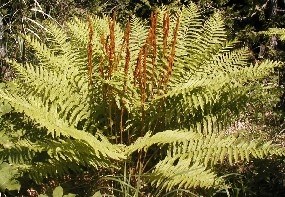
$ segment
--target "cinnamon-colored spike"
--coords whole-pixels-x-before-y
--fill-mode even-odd
[[[153,74],[152,78],[154,81],[154,71],[156,63],[157,49],[157,13],[155,12],[153,13],[152,14],[151,23],[150,36],[149,40],[152,51],[152,76]]]
[[[110,43],[108,49],[109,66],[109,68],[108,77],[110,78],[113,72],[115,65],[114,66],[115,58],[116,58],[115,55],[115,22],[114,17],[116,16],[113,16],[113,19],[109,19],[109,23],[110,39]]]
[[[147,68],[147,58],[148,54],[147,45],[145,45],[145,47],[143,49],[143,63],[142,67],[141,80],[141,91],[142,99],[142,103],[145,103],[146,97],[146,84],[147,80],[146,76]]]
[[[106,46],[107,48],[106,41],[106,40],[103,34],[102,36],[101,34],[100,38],[100,42],[102,46],[102,50],[105,55],[107,51],[105,50],[107,50]],[[99,72],[102,78],[105,78],[104,74],[103,63],[104,59],[104,55],[102,55],[100,60],[99,67]]]
[[[134,85],[136,85],[136,81],[140,82],[139,81],[140,75],[141,75],[141,71],[142,63],[141,64],[143,53],[143,47],[142,47],[139,52],[137,60],[136,65],[134,72]]]
[[[135,67],[134,76],[134,85],[136,85],[138,83],[141,93],[141,97],[143,104],[145,100],[146,81],[146,62],[148,53],[147,50],[147,44],[145,44],[140,50],[137,60],[136,69]]]
[[[163,55],[166,55],[166,50],[167,46],[168,42],[167,44],[167,39],[169,35],[169,29],[170,21],[169,14],[167,11],[165,14],[164,12],[163,21]]]
[[[180,23],[180,18],[178,17],[177,19],[175,28],[173,34],[173,39],[171,47],[171,52],[169,57],[168,58],[168,70],[165,83],[167,83],[172,73],[174,61],[175,55],[175,47],[176,47],[178,31]]]
[[[130,41],[129,43],[130,39],[130,34],[131,28],[129,20],[126,27],[125,36],[124,35],[125,39],[126,52],[125,65],[124,70],[125,76],[127,76],[129,68],[130,60],[130,45],[129,47]]]
[[[141,92],[142,103],[144,103],[146,99],[146,94],[147,74],[147,59],[149,55],[151,55],[152,61],[152,73],[154,76],[154,71],[156,63],[157,49],[157,30],[156,32],[157,26],[157,14],[156,12],[152,12],[150,20],[151,23],[145,43],[141,49],[138,55],[136,67],[134,73],[134,83],[138,82],[139,86],[140,86]],[[154,81],[154,77],[153,75],[153,79]]]

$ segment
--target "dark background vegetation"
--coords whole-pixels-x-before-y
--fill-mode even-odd
[[[74,16],[85,17],[90,14],[95,14],[100,15],[104,14],[109,15],[116,13],[116,16],[122,23],[128,19],[130,15],[134,14],[146,20],[150,15],[151,11],[162,5],[166,5],[176,7],[186,6],[191,1],[185,0],[107,0],[40,0],[1,0],[0,7],[0,40],[0,68],[2,81],[11,80],[14,76],[13,72],[3,60],[6,57],[19,59],[19,61],[25,61],[30,54],[26,54],[25,43],[18,34],[36,33],[41,27],[40,23],[48,19],[57,21],[60,23]],[[284,61],[285,57],[285,45],[274,36],[265,36],[259,32],[265,31],[272,27],[285,28],[285,0],[194,0],[201,8],[203,14],[207,16],[217,10],[222,12],[226,21],[229,39],[237,38],[241,45],[249,46],[252,52],[253,61],[258,61],[267,58]],[[270,159],[265,161],[256,160],[246,165],[241,165],[225,169],[230,173],[237,169],[240,171],[240,179],[228,179],[243,190],[232,190],[238,196],[285,196],[284,186],[285,182],[284,169],[284,160],[274,160]],[[275,115],[268,117],[266,123],[271,132],[271,139],[274,139],[283,128],[283,123],[285,108],[285,91],[274,109],[268,109],[268,111],[273,111]],[[69,179],[75,180],[74,183],[78,183],[83,193],[89,185],[88,178],[86,178],[86,182],[78,182],[78,179],[84,177],[84,174],[79,176],[70,175]],[[55,187],[61,180],[48,181],[41,186],[37,185],[32,186],[39,191],[44,187]],[[285,83],[285,68],[277,71],[279,79],[279,84],[282,90]],[[33,185],[28,183],[22,190],[24,195],[32,195],[25,192]],[[276,133],[272,133],[273,129]]]

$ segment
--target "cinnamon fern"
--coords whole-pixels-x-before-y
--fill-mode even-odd
[[[61,26],[52,22],[46,24],[46,32],[41,40],[31,35],[23,36],[34,56],[32,60],[25,63],[8,60],[15,71],[17,78],[5,84],[0,91],[1,100],[12,107],[11,111],[4,114],[1,120],[0,159],[16,166],[21,173],[28,173],[31,179],[41,182],[45,177],[58,177],[71,172],[76,172],[88,169],[96,170],[102,176],[112,173],[124,175],[123,162],[126,164],[125,174],[140,175],[145,183],[138,187],[144,193],[147,182],[162,191],[181,189],[211,188],[217,190],[226,187],[224,178],[219,176],[214,170],[215,165],[224,162],[231,164],[241,161],[248,161],[253,158],[264,158],[270,155],[285,155],[283,147],[261,139],[249,140],[244,136],[227,132],[228,127],[244,113],[249,103],[254,104],[255,100],[263,97],[262,90],[267,87],[260,88],[261,81],[270,75],[274,68],[279,66],[279,62],[269,61],[254,64],[250,60],[251,54],[246,47],[236,48],[237,41],[228,41],[221,13],[216,13],[204,22],[197,6],[193,4],[175,11],[163,8],[152,13],[149,23],[133,17],[125,24],[118,24],[114,18],[90,16],[86,19],[75,18]],[[100,191],[115,195],[116,185],[109,183],[99,183],[114,189]],[[135,178],[129,182],[135,187],[139,180]]]

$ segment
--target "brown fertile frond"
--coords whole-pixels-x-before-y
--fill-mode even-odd
[[[113,19],[109,19],[109,24],[110,38],[110,42],[108,46],[108,54],[109,62],[109,66],[108,79],[109,77],[110,79],[113,72],[115,68],[116,70],[114,63],[116,58],[115,49],[115,15],[114,13]]]
[[[163,55],[166,55],[167,39],[169,35],[169,31],[170,21],[169,13],[167,12],[165,12],[163,18]]]
[[[156,42],[157,38],[156,39],[157,35],[157,29],[156,31],[157,27],[157,14],[155,11],[153,14],[152,12],[151,19],[151,25],[149,35],[148,41],[149,43],[148,42],[149,45],[152,49],[152,62],[153,68],[156,62],[157,48],[157,40]]]
[[[151,16],[151,24],[149,36],[148,41],[149,42],[148,44],[151,49],[152,55],[152,76],[151,78],[153,83],[155,83],[155,69],[157,53],[157,13],[155,12],[153,12]],[[153,94],[152,90],[151,93],[152,94]]]
[[[141,76],[140,81],[141,97],[142,104],[144,104],[146,99],[146,85],[147,79],[146,75],[147,69],[147,64],[148,48],[146,44],[143,48],[143,60]]]
[[[140,90],[141,98],[141,107],[142,115],[141,120],[143,124],[143,122],[145,118],[145,110],[144,106],[146,99],[147,96],[146,91],[146,81],[147,83],[146,76],[147,57],[148,55],[148,48],[147,44],[144,44],[140,50],[138,56],[136,65],[134,73],[133,72],[134,78],[134,84],[135,86],[138,85]],[[142,133],[144,131],[141,131],[141,135]]]
[[[129,43],[130,39],[131,26],[129,21],[128,21],[125,32],[124,39],[125,46],[126,50],[125,64],[124,69],[124,86],[123,88],[125,93],[127,90],[127,85],[128,75],[130,60],[130,45],[129,47],[130,41]],[[124,130],[123,119],[124,111],[124,107],[121,108],[120,120],[120,124],[121,138],[121,143],[123,143],[123,134],[122,134]],[[125,104],[123,100],[122,101],[122,106]]]
[[[145,87],[144,83],[146,83],[146,64],[147,55],[148,53],[147,46],[145,43],[140,50],[137,60],[137,62],[134,73],[134,83],[136,86],[136,80],[138,84],[142,94],[143,90],[144,92],[144,87]]]
[[[138,55],[137,62],[134,73],[134,83],[135,85],[137,80],[138,82],[140,87],[141,93],[142,103],[144,103],[146,99],[146,93],[147,73],[147,59],[150,54],[152,61],[152,74],[153,74],[152,78],[154,81],[154,71],[156,63],[157,51],[157,13],[153,12],[151,15],[150,21],[151,23],[145,43],[141,48],[139,53]]]
[[[138,82],[139,84],[139,80],[141,71],[141,64],[143,53],[143,48],[141,48],[139,52],[137,60],[135,69],[133,74],[134,78],[134,85],[138,84],[136,83]]]
[[[104,56],[102,55],[100,59],[99,68],[99,72],[102,78],[104,78],[104,72],[103,65],[102,65],[104,60]],[[101,34],[100,38],[100,42],[102,46],[102,50],[105,54],[106,52],[106,50],[104,50],[106,45],[106,41],[103,34],[102,36]]]
[[[165,81],[165,85],[167,83],[172,73],[174,61],[175,55],[175,47],[176,47],[178,31],[180,23],[180,19],[181,18],[177,17],[176,25],[173,33],[173,38],[171,48],[171,52],[168,58],[168,68],[166,77],[164,83]]]
[[[93,70],[92,55],[93,51],[92,50],[93,44],[92,44],[94,32],[93,25],[90,17],[89,16],[87,17],[89,33],[88,42],[87,50],[88,64],[88,73],[89,81],[89,85],[92,85],[92,74]]]
[[[130,60],[130,45],[129,47],[130,42],[130,38],[131,26],[129,20],[126,27],[126,29],[124,37],[126,49],[125,67],[124,68],[125,77],[127,77],[129,68]]]

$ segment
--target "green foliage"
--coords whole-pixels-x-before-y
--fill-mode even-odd
[[[285,41],[285,29],[279,28],[271,28],[265,33],[268,35],[277,35],[281,41]]]
[[[53,191],[52,197],[74,197],[77,195],[73,194],[69,193],[70,194],[64,195],[64,193],[63,188],[61,186],[57,186],[59,187],[56,187]],[[40,197],[49,197],[46,195],[41,194],[41,195],[38,196]]]
[[[0,185],[0,192],[4,192],[6,189],[11,190],[18,190],[20,189],[20,185],[18,181],[16,181],[17,176],[18,172],[16,167],[4,162],[0,164],[0,178],[1,176]]]
[[[134,17],[122,27],[109,17],[88,17],[87,22],[76,18],[66,23],[63,28],[52,22],[47,24],[46,39],[40,40],[32,35],[22,35],[35,57],[27,63],[21,63],[14,60],[8,61],[15,70],[17,78],[0,89],[0,98],[10,104],[13,111],[4,115],[1,130],[7,141],[1,141],[0,158],[9,163],[19,165],[20,172],[28,173],[31,179],[41,182],[48,177],[58,177],[71,172],[75,173],[90,169],[97,169],[104,177],[110,170],[113,174],[130,174],[129,185],[137,189],[129,191],[144,192],[148,184],[163,191],[182,189],[188,190],[200,188],[218,190],[226,187],[225,179],[214,171],[214,165],[227,161],[231,165],[239,161],[248,161],[252,158],[264,158],[270,155],[284,156],[284,148],[261,139],[249,141],[245,136],[237,136],[235,132],[228,132],[228,128],[239,116],[244,114],[249,103],[253,104],[264,97],[263,90],[269,86],[260,87],[261,80],[267,77],[280,63],[272,61],[266,61],[254,64],[250,64],[250,54],[247,48],[235,48],[236,41],[228,41],[221,14],[217,12],[204,22],[196,5],[192,4],[176,12],[163,8],[153,13],[149,25]],[[97,183],[113,189],[100,191],[116,195],[116,186],[110,178],[110,182]],[[120,169],[124,161],[128,170]],[[62,189],[54,190],[62,195]]]

